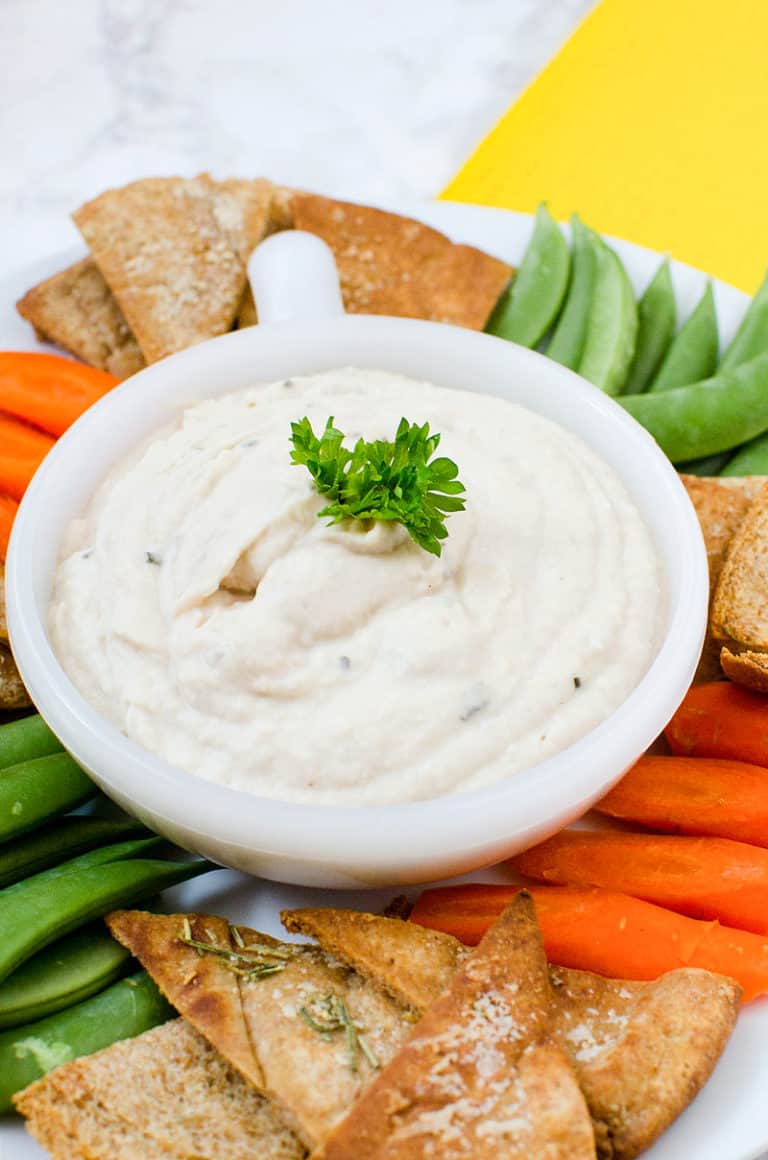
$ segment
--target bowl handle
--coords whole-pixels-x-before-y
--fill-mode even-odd
[[[271,235],[255,249],[248,263],[248,273],[257,308],[259,323],[310,320],[336,317],[344,313],[337,269],[332,251],[319,237],[303,231],[287,230]]]

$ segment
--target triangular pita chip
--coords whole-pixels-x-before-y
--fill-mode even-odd
[[[281,1123],[268,1100],[256,1092],[214,1049],[183,1020],[177,1019],[134,1038],[120,1042],[95,1054],[58,1067],[15,1098],[16,1108],[27,1118],[29,1131],[54,1157],[69,1160],[86,1157],[90,1160],[222,1160],[303,1160],[307,1153],[297,1138]]]
[[[291,200],[294,227],[320,236],[335,254],[346,311],[354,313],[391,315],[444,322],[479,330],[483,328],[512,272],[507,264],[475,248],[452,243],[445,235],[415,220],[373,208],[339,201],[295,191]]]
[[[565,1052],[550,1040],[551,996],[546,960],[530,896],[521,892],[458,970],[447,991],[431,1005],[407,1043],[367,1088],[354,1108],[314,1155],[313,1160],[455,1160],[528,1160],[533,1156],[557,1160],[585,1160],[596,1155],[588,1110]]]
[[[212,178],[205,175],[195,178],[149,178],[103,193],[72,215],[132,330],[147,363],[229,330],[233,325],[246,285],[244,253],[248,241],[258,242],[258,222],[266,232],[270,201],[259,183],[251,183],[251,194],[244,197],[242,183],[230,183],[220,194]]]
[[[348,968],[340,965],[318,948],[282,943],[243,927],[230,927],[225,920],[208,916],[158,915],[126,910],[109,916],[110,929],[137,957],[176,1009],[262,1093],[273,1099],[284,1119],[308,1147],[314,1147],[346,1113],[369,1081],[378,1065],[388,1062],[412,1029],[412,1020],[400,1005]],[[274,973],[242,973],[247,963],[255,961],[275,968]],[[204,944],[213,950],[196,950],[193,943]]]
[[[85,258],[29,290],[17,304],[18,313],[33,325],[41,337],[60,346],[83,361],[122,378],[129,376],[145,366],[144,359],[127,322],[95,262],[90,258]]]
[[[624,982],[550,965],[554,1020],[552,1034],[568,1053],[592,1115],[599,1156],[623,1160],[639,1155],[668,1127],[707,1080],[733,1029],[739,1006],[739,989],[731,980],[695,969],[674,970],[656,982]],[[445,989],[470,951],[449,935],[420,928],[418,924],[350,911],[318,908],[287,911],[281,916],[288,930],[316,939],[321,946],[417,1011],[422,1013]]]

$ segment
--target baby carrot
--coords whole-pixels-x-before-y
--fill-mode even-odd
[[[552,963],[621,979],[649,980],[680,967],[698,967],[735,978],[743,988],[743,1002],[768,992],[768,939],[752,933],[722,927],[717,923],[692,919],[629,896],[604,890],[561,887],[531,887],[547,956]],[[448,933],[474,946],[521,887],[472,884],[424,891],[415,906],[410,919],[427,927]]]
[[[17,502],[9,496],[0,494],[0,562],[5,561],[12,526],[18,506]]]
[[[32,423],[53,435],[59,436],[90,406],[118,383],[118,379],[100,370],[54,355],[39,353],[6,351],[0,353],[0,410]]]
[[[3,456],[19,458],[42,458],[53,445],[54,440],[48,435],[25,422],[6,414],[0,413],[0,446]]]
[[[656,756],[644,756],[593,809],[603,814],[658,831],[729,838],[768,848],[768,769],[757,765],[723,759]]]
[[[695,918],[715,919],[726,925],[768,935],[768,850],[723,838],[567,830],[517,856],[511,863],[517,871],[528,877],[551,884],[606,888],[628,894]]]
[[[16,500],[20,500],[35,471],[55,442],[50,436],[10,416],[0,413],[0,491]]]
[[[711,682],[692,687],[665,730],[665,735],[674,754],[680,755],[729,759],[768,766],[768,698],[729,682]]]

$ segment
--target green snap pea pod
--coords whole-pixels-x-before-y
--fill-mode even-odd
[[[618,395],[623,388],[634,352],[637,330],[637,309],[631,284],[620,259],[600,238],[596,238],[597,264],[593,296],[590,307],[583,353],[578,368],[579,373],[610,395]]]
[[[40,716],[35,714],[0,726],[0,769],[38,758],[45,757],[64,750],[61,744]]]
[[[725,352],[719,370],[730,370],[768,351],[768,274],[767,274],[751,302],[735,336]]]
[[[60,1064],[94,1053],[120,1040],[132,1038],[174,1017],[175,1013],[146,973],[140,972],[114,984],[96,996],[49,1017],[0,1034],[0,1114],[12,1111],[12,1096]]]
[[[725,477],[737,477],[751,475],[768,475],[768,431],[739,448],[720,474]]]
[[[593,293],[597,260],[593,234],[584,225],[575,213],[571,220],[572,241],[571,254],[571,276],[563,308],[546,351],[548,357],[574,370],[578,367],[583,351],[586,336],[588,316]]]
[[[102,923],[93,926],[82,928],[59,940],[35,955],[10,975],[0,986],[0,1028],[16,1027],[47,1016],[91,997],[131,970],[131,954],[110,936]]]
[[[149,834],[141,824],[132,820],[116,821],[92,817],[72,816],[49,822],[29,834],[5,843],[0,848],[0,889],[95,848],[116,842],[120,839]]]
[[[0,894],[0,982],[36,952],[80,926],[116,908],[133,905],[167,888],[213,869],[212,864],[201,860],[186,862],[137,859],[108,863],[63,874],[53,880],[47,877],[55,871],[48,871],[8,888]]]
[[[51,818],[75,808],[97,794],[97,787],[69,754],[61,752],[8,767],[0,772],[0,843],[35,828]]]
[[[630,394],[641,393],[645,390],[659,367],[673,337],[676,321],[676,305],[670,270],[669,260],[667,258],[660,266],[638,302],[638,326],[635,353],[629,372],[624,393]]]
[[[716,312],[711,284],[708,283],[704,293],[693,311],[674,338],[649,388],[649,392],[660,392],[700,382],[713,375],[716,369],[719,342]]]
[[[556,318],[564,297],[568,281],[570,259],[568,246],[564,236],[544,204],[537,209],[532,237],[513,282],[502,295],[486,326],[487,332],[527,347],[534,347],[544,335]]]
[[[10,897],[14,898],[25,889],[27,882],[45,883],[49,884],[55,882],[58,878],[87,869],[135,857],[161,844],[164,839],[154,835],[148,838],[142,838],[101,846],[56,865],[0,890],[0,903]]]
[[[702,382],[668,391],[631,396],[619,400],[622,406],[647,429],[670,459],[676,463],[716,454],[729,449],[768,430],[768,353],[729,372],[725,372]]]
[[[732,458],[732,452],[726,452],[675,464],[679,472],[691,475],[706,477],[713,477],[721,474]]]

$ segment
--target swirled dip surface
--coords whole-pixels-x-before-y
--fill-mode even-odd
[[[84,514],[69,530],[55,583],[51,615],[52,640],[67,671],[83,694],[132,739],[191,773],[265,796],[302,802],[368,804],[427,798],[486,785],[552,755],[586,733],[621,703],[643,675],[655,651],[664,607],[659,563],[646,526],[614,471],[578,438],[528,410],[491,396],[451,390],[387,373],[348,368],[246,390],[189,407],[175,429],[159,433],[106,478]],[[392,438],[401,415],[443,434],[439,452],[455,460],[466,489],[467,511],[451,515],[441,559],[417,547],[399,524],[327,526],[316,514],[324,504],[305,468],[290,464],[290,422],[307,414],[319,433],[330,415],[349,438]]]

